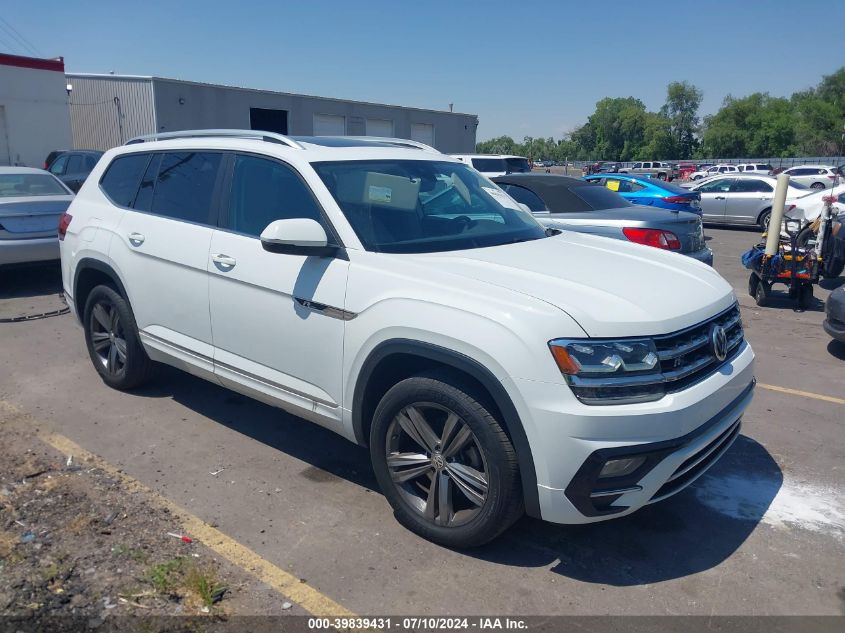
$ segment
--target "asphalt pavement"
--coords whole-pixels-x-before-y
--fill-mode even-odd
[[[361,614],[431,615],[676,614],[845,614],[845,440],[845,345],[832,343],[821,328],[823,299],[845,277],[816,290],[817,304],[798,314],[784,298],[768,308],[757,308],[746,292],[748,275],[739,262],[740,254],[760,239],[752,230],[707,228],[708,243],[716,253],[715,266],[737,290],[747,335],[756,353],[759,386],[737,443],[707,474],[677,496],[620,519],[584,526],[558,526],[524,518],[493,544],[471,551],[451,551],[427,542],[406,531],[395,520],[373,477],[366,451],[317,426],[184,373],[164,367],[154,384],[131,395],[111,390],[99,380],[88,358],[80,325],[68,314],[19,323],[0,323],[0,399],[32,415],[39,425],[61,434],[213,526],[221,532],[353,612]],[[58,307],[59,280],[56,266],[0,272],[0,317]]]

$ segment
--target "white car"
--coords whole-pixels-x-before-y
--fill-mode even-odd
[[[747,174],[772,175],[773,168],[770,164],[756,163],[741,163],[736,166],[739,172]]]
[[[402,524],[424,537],[449,546],[474,546],[493,539],[525,512],[558,523],[588,523],[624,515],[679,492],[711,466],[733,443],[754,389],[754,353],[746,341],[733,288],[710,267],[688,257],[637,244],[544,227],[507,194],[466,164],[438,153],[365,142],[340,146],[329,137],[296,140],[262,131],[189,131],[163,134],[109,150],[85,182],[62,224],[62,278],[67,302],[82,325],[91,361],[105,383],[117,389],[133,389],[149,377],[155,361],[170,364],[326,427],[368,449],[379,485]]]
[[[789,168],[781,172],[788,174],[791,180],[795,181],[814,189],[824,189],[832,187],[833,183],[837,176],[836,168],[832,166],[814,165],[803,165]]]
[[[723,164],[719,164],[710,167],[704,170],[692,172],[689,177],[690,180],[695,181],[721,174],[735,174],[740,172],[736,165]]]
[[[519,156],[500,154],[496,155],[492,154],[453,154],[452,156],[465,164],[469,165],[487,177],[501,176],[512,173],[526,173],[531,171],[531,165],[527,158]]]
[[[820,216],[825,204],[825,198],[831,196],[835,198],[834,206],[838,209],[837,213],[845,213],[845,182],[838,185],[830,190],[819,190],[808,194],[794,201],[796,208],[786,214],[790,217],[799,218],[808,223],[812,223]]]

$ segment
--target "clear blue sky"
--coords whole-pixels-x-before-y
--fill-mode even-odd
[[[613,0],[572,2],[432,0],[280,1],[168,0],[91,2],[0,0],[0,14],[43,56],[65,56],[68,71],[152,75],[438,109],[454,102],[456,111],[479,114],[478,140],[508,133],[519,141],[525,135],[558,137],[584,122],[597,100],[607,96],[637,96],[652,110],[662,105],[668,81],[689,80],[704,91],[703,114],[716,111],[727,93],[740,96],[759,90],[782,96],[813,85],[845,63],[844,11],[832,0],[655,1],[617,2]],[[28,53],[0,19],[0,52]]]

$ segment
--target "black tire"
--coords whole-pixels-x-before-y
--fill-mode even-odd
[[[838,259],[834,259],[832,260],[823,262],[822,275],[826,278],[831,279],[835,279],[842,275],[843,271],[845,268],[845,261]]]
[[[140,341],[134,316],[128,302],[112,287],[100,285],[92,289],[87,298],[84,310],[83,325],[88,352],[94,366],[103,381],[112,388],[126,390],[138,387],[148,380],[152,373],[154,365],[146,353]]]
[[[758,218],[758,226],[761,228],[762,232],[767,232],[771,217],[771,210],[770,208],[763,211]]]
[[[766,283],[761,281],[757,286],[754,297],[756,305],[763,307],[767,305],[770,293],[770,287]]]
[[[808,248],[809,240],[817,238],[816,234],[810,226],[805,226],[799,233],[796,238],[796,245],[800,248]]]
[[[818,190],[822,190],[826,188],[824,184],[819,182],[817,182],[810,185],[811,189]]]
[[[498,421],[484,403],[484,398],[460,380],[434,374],[408,378],[393,386],[384,396],[376,409],[370,434],[371,458],[376,477],[399,522],[413,532],[428,540],[448,547],[463,548],[479,546],[492,540],[514,523],[524,512],[518,462],[512,443]],[[457,464],[463,470],[470,466],[487,481],[482,501],[472,502],[471,496],[463,492],[464,481],[453,474]],[[412,418],[418,422],[420,412],[432,435],[425,433],[434,450],[419,449],[423,445],[404,429]],[[427,470],[401,483],[394,482],[394,476],[400,477],[414,468]],[[450,456],[450,448],[458,444],[458,438],[465,437],[468,428],[471,438],[459,443],[466,448]],[[419,455],[410,467],[394,458],[400,454],[404,456]],[[455,431],[450,434],[445,428],[452,415],[458,416],[450,428]],[[388,465],[388,450],[394,457],[392,465]],[[432,461],[427,467],[424,457]]]
[[[756,298],[757,288],[760,283],[760,279],[755,273],[751,273],[749,277],[748,288],[748,292],[750,297]]]

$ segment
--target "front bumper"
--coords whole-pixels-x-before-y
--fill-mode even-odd
[[[827,318],[823,323],[823,327],[826,333],[832,337],[832,338],[841,342],[845,342],[845,321],[835,320],[831,318]]]
[[[30,263],[55,260],[59,259],[59,243],[57,237],[43,238],[17,240],[0,240],[0,265],[24,263]]]
[[[754,352],[745,341],[735,357],[702,380],[681,391],[671,393],[655,402],[619,405],[593,406],[580,403],[566,384],[515,379],[513,386],[518,390],[525,407],[520,413],[532,451],[536,475],[540,518],[555,523],[588,523],[628,514],[643,506],[678,492],[700,475],[724,453],[738,434],[740,418],[752,399],[754,378]],[[640,453],[650,458],[628,478],[598,480],[598,474],[607,459]],[[615,489],[619,494],[606,494]]]

